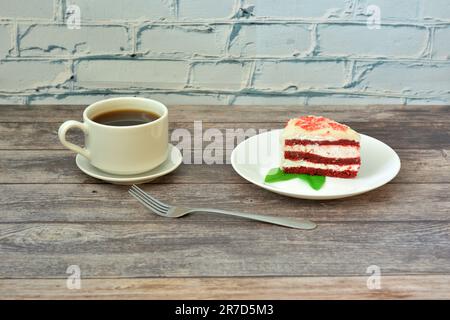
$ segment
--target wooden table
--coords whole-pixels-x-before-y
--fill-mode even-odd
[[[194,214],[178,220],[170,220],[151,214],[127,194],[127,187],[107,184],[84,175],[76,167],[73,154],[58,143],[57,128],[66,119],[81,119],[82,106],[0,106],[0,298],[332,298],[450,298],[450,106],[291,107],[285,106],[262,107],[170,106],[170,129],[184,128],[192,132],[195,120],[202,120],[203,129],[272,129],[282,127],[287,119],[305,113],[319,114],[347,123],[356,130],[384,141],[396,150],[402,161],[402,171],[391,183],[369,193],[346,199],[326,201],[315,201],[287,198],[249,184],[235,173],[229,164],[182,164],[175,172],[143,186],[145,190],[170,203],[223,208],[289,217],[307,217],[318,223],[319,227],[312,231],[301,231],[217,215]],[[66,289],[67,267],[78,264],[81,271],[81,290]],[[377,265],[381,272],[381,289],[368,289],[366,282],[368,278],[367,267]],[[73,133],[72,140],[81,141],[79,134]],[[233,148],[233,141],[228,141],[228,149]]]

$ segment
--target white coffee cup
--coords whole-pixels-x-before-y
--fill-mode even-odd
[[[168,111],[165,105],[155,100],[131,97],[123,97],[104,100],[92,104],[85,109],[83,115],[83,123],[69,119],[61,125],[58,132],[59,139],[64,146],[87,158],[91,164],[99,169],[108,173],[123,175],[138,174],[153,169],[165,161],[168,155]],[[160,118],[147,123],[129,126],[112,126],[98,123],[92,120],[97,115],[110,111],[127,109],[145,111],[157,114]],[[78,146],[66,140],[66,132],[72,128],[81,129],[85,134],[85,148]]]

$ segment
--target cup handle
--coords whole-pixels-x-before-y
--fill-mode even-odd
[[[84,132],[86,134],[88,134],[88,131],[86,125],[80,122],[72,120],[69,120],[65,122],[59,127],[58,134],[59,139],[64,146],[73,151],[80,154],[85,157],[85,158],[90,159],[90,155],[88,150],[85,148],[83,148],[72,143],[67,141],[66,139],[66,135],[67,131],[73,128],[77,128]]]

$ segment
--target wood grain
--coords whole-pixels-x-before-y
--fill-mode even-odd
[[[186,129],[193,137],[194,121],[202,119],[202,132],[214,128],[220,131],[282,128],[287,119],[302,114],[320,114],[348,124],[358,131],[379,139],[393,147],[402,159],[402,171],[391,183],[363,195],[333,201],[315,201],[287,198],[256,187],[239,177],[229,165],[183,165],[173,173],[142,187],[166,202],[191,206],[209,206],[288,217],[309,218],[320,224],[316,230],[306,232],[217,215],[193,214],[181,219],[171,221],[150,213],[127,194],[127,187],[106,184],[80,173],[74,164],[74,155],[62,147],[57,138],[57,128],[66,119],[80,120],[84,106],[0,106],[0,299],[61,298],[122,298],[137,299],[184,298],[188,292],[192,298],[256,299],[269,298],[360,298],[379,299],[450,298],[450,137],[450,106],[232,106],[170,106],[171,130]],[[66,268],[74,263],[82,269],[82,290],[74,291],[65,289]],[[368,290],[366,269],[371,265],[380,266],[382,274],[382,290]],[[225,161],[238,141],[250,136],[244,133],[224,140]],[[79,132],[71,132],[70,140],[80,143],[83,139]],[[194,146],[196,160],[202,155]],[[203,141],[204,148],[210,141]]]
[[[0,160],[0,184],[15,183],[39,183],[43,184],[50,183],[105,183],[100,180],[89,177],[80,171],[75,163],[75,156],[73,152],[64,150],[2,150]],[[399,149],[397,152],[402,162],[402,168],[399,174],[391,183],[450,183],[450,149],[434,150],[406,149]],[[187,184],[216,184],[219,180],[221,184],[236,183],[247,183],[247,181],[239,176],[230,165],[229,153],[225,152],[222,158],[221,164],[203,165],[186,164],[182,165],[173,173],[151,182],[161,184],[172,183]],[[204,161],[209,163],[215,160],[205,153]],[[201,161],[201,157],[195,158]]]
[[[212,200],[217,208],[290,217],[309,218],[317,222],[342,221],[393,221],[450,221],[450,184],[389,184],[365,194],[345,199],[317,201],[289,198],[273,193],[250,184],[146,184],[143,189],[165,202],[191,207],[210,207]],[[46,221],[50,222],[79,221],[161,221],[165,219],[153,215],[127,194],[127,186],[88,184],[43,185],[39,184],[13,184],[11,185],[0,185],[0,222],[9,222]],[[181,220],[199,223],[203,221],[242,221],[231,217],[223,217],[219,215],[194,214]]]
[[[450,123],[450,106],[412,105],[371,105],[351,106],[347,105],[327,106],[303,106],[299,105],[287,106],[283,105],[273,106],[259,106],[255,105],[249,106],[190,106],[174,105],[169,107],[170,122],[192,122],[196,120],[202,120],[206,122],[226,122],[243,123],[266,122],[285,122],[290,118],[305,114],[314,114],[329,117],[338,121],[346,122],[350,120],[357,122],[377,122],[402,123],[417,122],[434,123],[439,122]],[[31,106],[1,105],[0,110],[0,122],[53,122],[60,123],[68,119],[81,120],[83,111],[86,106],[74,105],[35,105]]]
[[[385,274],[403,275],[414,274],[450,274],[450,222],[395,222],[321,223],[317,230],[303,231],[247,221],[198,222],[191,219],[177,219],[170,222],[161,218],[150,222],[92,223],[40,223],[0,224],[0,255],[5,263],[0,264],[0,278],[41,278],[66,277],[65,271],[69,265],[79,265],[85,278],[176,277],[239,276],[335,276],[364,275],[368,266],[377,264]]]
[[[228,299],[232,300],[241,299],[369,299],[450,299],[450,275],[422,275],[418,276],[381,276],[381,289],[367,289],[367,277],[276,277],[208,278],[147,278],[125,279],[81,279],[81,290],[68,290],[64,279],[16,279],[0,280],[0,299],[170,299]]]
[[[378,122],[362,123],[350,121],[346,122],[357,131],[381,140],[395,149],[450,149],[450,136],[449,123],[429,123],[413,122],[403,123],[401,126],[386,122]],[[60,123],[45,123],[35,122],[29,123],[8,122],[0,124],[0,149],[18,150],[37,149],[58,150],[65,149],[58,140],[57,133]],[[218,123],[202,122],[203,133],[209,129],[216,129],[222,132],[224,149],[233,149],[237,142],[263,130],[279,129],[283,127],[284,123],[273,122],[267,123]],[[186,129],[192,138],[194,137],[194,123],[171,122],[170,127],[170,135],[172,143],[177,145],[181,139],[172,135],[175,129]],[[69,135],[69,140],[79,144],[84,143],[80,132],[74,131]],[[203,147],[209,145],[211,141],[203,141]],[[242,132],[235,131],[242,128]],[[225,135],[228,129],[229,134]],[[231,135],[234,131],[235,135]]]

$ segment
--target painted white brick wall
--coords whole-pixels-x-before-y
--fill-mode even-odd
[[[74,4],[80,7],[82,20],[87,22],[104,21],[108,22],[115,21],[131,22],[135,21],[171,19],[173,18],[173,10],[174,4],[169,0],[55,0],[61,2],[65,8],[69,4]]]
[[[264,61],[257,64],[253,78],[252,86],[256,89],[271,91],[283,91],[293,93],[299,90],[307,90],[311,89],[316,90],[334,88],[342,88],[344,84],[344,63],[337,61],[303,61],[299,62],[293,60],[289,61],[276,62],[268,61]]]
[[[37,94],[42,91],[46,92],[48,89],[59,91],[62,90],[56,86],[66,86],[71,76],[70,68],[67,62],[38,61],[28,60],[12,60],[10,61],[3,61],[0,65],[1,90],[9,95],[28,93],[29,94],[33,92]]]
[[[206,0],[195,0],[193,1],[176,1],[177,5],[177,9],[178,17],[183,20],[198,20],[196,19],[206,20],[223,19],[231,17],[234,12],[234,7],[237,1],[231,0],[210,1]]]
[[[77,78],[76,86],[81,89],[94,89],[98,88],[115,89],[122,89],[121,91],[128,89],[140,89],[144,90],[148,88],[157,89],[166,89],[181,90],[186,82],[187,73],[189,66],[187,62],[183,61],[147,60],[107,60],[103,59],[99,60],[81,60],[75,67],[75,71]]]
[[[320,48],[319,55],[328,56],[361,57],[380,57],[401,58],[414,58],[420,56],[426,46],[428,33],[426,28],[422,27],[400,26],[383,26],[382,28],[373,30],[356,25],[349,25],[325,24],[318,27]]]
[[[2,57],[6,57],[12,48],[11,40],[12,36],[11,31],[12,27],[7,25],[0,25],[0,56]]]
[[[12,1],[4,0],[0,0],[0,14],[1,18],[7,18],[12,20],[17,19],[26,19],[28,18],[37,20],[38,19],[46,19],[53,20],[54,14],[54,0],[16,0]]]
[[[320,0],[272,0],[270,1],[264,0],[247,1],[255,6],[254,12],[257,17],[276,18],[310,19],[315,19],[336,16],[343,16],[352,12],[353,1]]]
[[[168,104],[374,104],[378,103],[427,104],[450,104],[450,0],[253,0],[18,0],[0,0],[0,104],[33,103],[85,104],[108,97],[126,95],[152,97]],[[79,6],[81,14],[81,29],[69,29],[67,25],[71,18],[66,12],[70,5]],[[368,28],[368,6],[378,6],[381,18],[380,29]]]
[[[229,50],[230,55],[238,57],[291,57],[295,54],[306,54],[310,46],[311,40],[311,32],[307,25],[283,24],[259,24],[254,25],[243,25],[236,31],[236,36],[230,41]]]
[[[222,90],[225,88],[228,90],[237,90],[245,88],[249,72],[252,68],[251,63],[234,61],[222,62],[198,63],[194,64],[192,68],[191,79],[190,83],[193,88],[201,90],[202,89],[213,89]],[[210,72],[213,68],[214,72]]]
[[[154,57],[165,56],[169,58],[174,56],[188,58],[195,56],[195,55],[220,57],[224,55],[226,42],[229,31],[229,27],[220,25],[212,26],[185,25],[179,26],[175,25],[155,26],[150,25],[141,28],[138,32],[138,51],[146,55],[153,55]]]
[[[123,26],[112,25],[104,26],[84,26],[80,29],[76,30],[72,30],[67,28],[66,24],[48,25],[23,24],[19,26],[20,42],[20,56],[26,57],[41,56],[55,57],[58,56],[69,56],[69,57],[89,54],[94,55],[102,54],[106,55],[111,54],[119,54],[125,51],[129,52],[131,48],[128,37],[128,29]]]

